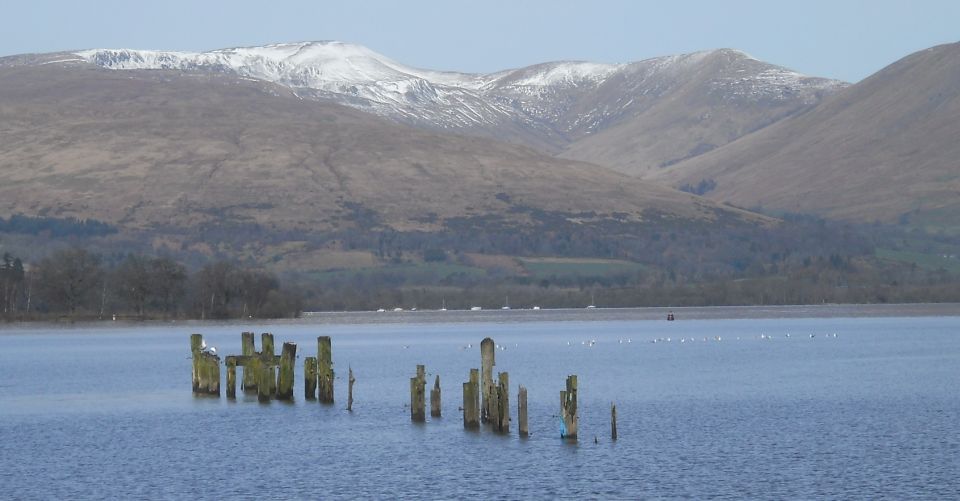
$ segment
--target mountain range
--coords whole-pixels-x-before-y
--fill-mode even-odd
[[[619,64],[552,62],[485,75],[414,69],[360,46],[338,42],[303,42],[195,53],[112,48],[0,58],[0,212],[94,218],[123,227],[169,231],[200,228],[220,221],[293,231],[337,231],[352,228],[437,232],[475,220],[530,228],[557,219],[572,225],[614,221],[631,224],[698,221],[764,226],[772,220],[737,207],[773,212],[802,212],[858,221],[911,222],[951,229],[960,198],[956,143],[960,46],[954,43],[913,54],[857,84],[802,75],[728,48]]]

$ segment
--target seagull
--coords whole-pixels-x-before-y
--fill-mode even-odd
[[[208,351],[211,354],[216,355],[216,348],[212,346],[211,346]]]
[[[200,345],[201,350],[205,350],[207,346],[205,340],[201,340],[201,347]]]

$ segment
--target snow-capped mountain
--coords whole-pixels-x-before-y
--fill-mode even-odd
[[[727,49],[656,58],[627,64],[603,64],[584,62],[554,62],[489,74],[475,74],[426,70],[406,66],[364,47],[339,41],[282,44],[217,50],[202,53],[116,49],[87,50],[75,53],[92,64],[115,70],[166,70],[228,73],[286,86],[303,98],[333,101],[403,123],[511,140],[559,153],[581,138],[638,118],[668,95],[694,101],[710,100],[713,117],[720,107],[733,113],[752,113],[743,130],[759,127],[818,102],[820,98],[846,84],[832,80],[806,77],[795,72],[757,60],[741,52]],[[649,160],[654,163],[671,160],[677,152]]]

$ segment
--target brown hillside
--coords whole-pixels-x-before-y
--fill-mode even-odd
[[[865,221],[909,221],[934,227],[958,227],[956,216],[960,210],[960,44],[955,43],[917,52],[889,66],[861,82],[825,100],[812,111],[787,119],[708,154],[661,172],[656,178],[678,186],[712,178],[718,185],[706,196],[744,206],[795,212],[816,213],[831,217]]]
[[[403,230],[440,228],[449,218],[492,215],[524,225],[532,209],[577,215],[585,221],[618,213],[621,219],[642,220],[647,209],[683,219],[710,219],[723,212],[745,216],[742,212],[721,208],[708,201],[591,165],[549,157],[529,149],[481,139],[441,135],[390,122],[337,105],[300,99],[282,87],[226,75],[188,75],[162,71],[111,72],[85,63],[57,62],[58,55],[0,60],[0,212],[95,218],[133,228],[169,227],[188,228],[212,221],[252,222],[281,229],[324,230],[376,224]]]

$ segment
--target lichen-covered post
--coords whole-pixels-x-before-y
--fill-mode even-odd
[[[498,384],[496,390],[497,413],[494,417],[494,426],[497,431],[507,433],[509,432],[510,415],[509,402],[509,377],[507,372],[502,372],[498,374]]]
[[[577,439],[578,414],[577,403],[577,375],[569,375],[566,381],[566,390],[560,392],[561,400],[561,438]]]
[[[441,417],[441,390],[440,386],[439,375],[437,375],[435,381],[434,387],[431,391],[430,397],[431,409],[431,417]]]
[[[200,379],[201,357],[200,355],[202,350],[203,338],[201,334],[191,334],[191,347],[192,369],[192,391],[195,393],[199,393],[200,387]]]
[[[352,367],[348,367],[348,399],[347,410],[352,412],[353,396],[353,386],[355,382],[355,379],[352,371]]]
[[[203,337],[199,334],[191,334],[191,341],[192,363],[192,387],[195,394],[215,395],[220,397],[220,359],[217,355],[204,351],[203,346]]]
[[[479,427],[479,380],[478,369],[471,369],[468,382],[463,383],[463,419],[465,428],[475,428]]]
[[[278,377],[277,390],[277,398],[281,400],[291,400],[293,397],[294,381],[294,373],[296,357],[296,352],[297,344],[290,342],[285,342],[282,347]]]
[[[615,403],[611,403],[611,440],[616,441],[618,437],[617,428],[617,416],[616,407]]]
[[[528,423],[527,400],[527,389],[521,385],[518,392],[518,428],[520,436],[528,436]]]
[[[227,356],[225,359],[225,364],[227,368],[227,375],[226,390],[227,398],[232,399],[236,399],[236,373],[237,361],[235,356]]]
[[[334,403],[334,375],[332,359],[332,351],[331,338],[328,336],[319,336],[317,339],[318,383],[318,397],[321,403]]]
[[[276,394],[276,386],[277,382],[276,373],[276,357],[274,353],[274,339],[272,334],[268,333],[263,333],[261,337],[261,350],[258,355],[254,356],[254,364],[256,377],[255,386],[257,390],[258,401],[263,402],[269,402]]]
[[[410,379],[410,396],[411,420],[415,422],[425,422],[425,370],[423,365],[417,365],[417,375]]]
[[[255,392],[258,370],[257,363],[249,364],[243,366],[243,377],[241,383],[241,389],[246,392]],[[242,348],[241,355],[245,357],[252,357],[256,355],[254,336],[254,332],[244,332],[241,334],[242,342]]]
[[[305,398],[308,400],[316,400],[317,384],[317,357],[306,357],[304,363],[304,374]]]
[[[493,368],[495,364],[495,342],[489,337],[482,340],[480,347],[481,349],[481,393],[482,397],[481,408],[481,422],[485,423],[489,422],[493,419],[493,415],[491,407],[493,404],[493,395],[495,387],[493,381]]]

